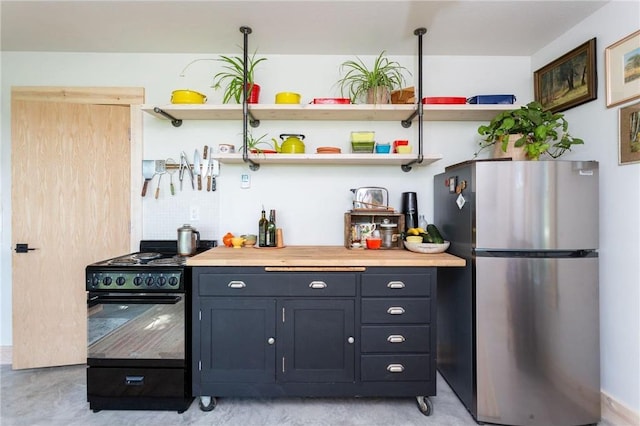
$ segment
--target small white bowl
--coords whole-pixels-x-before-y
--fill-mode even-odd
[[[446,251],[450,247],[450,242],[446,240],[443,244],[427,243],[413,243],[404,241],[405,248],[413,252],[429,254],[441,253]]]

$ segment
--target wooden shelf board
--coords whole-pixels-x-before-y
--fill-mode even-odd
[[[400,165],[407,164],[418,157],[413,154],[250,154],[249,158],[253,161],[260,164],[321,164],[328,165],[332,164],[341,165]],[[223,163],[232,164],[243,164],[242,153],[235,153],[233,154],[215,154],[211,157]],[[423,162],[413,166],[425,166],[441,159],[442,155],[432,154],[425,154],[423,157]]]
[[[379,105],[357,104],[353,105],[321,104],[290,105],[286,104],[255,104],[249,106],[249,112],[257,120],[321,120],[344,121],[400,121],[408,119],[415,111],[416,105]],[[501,111],[518,108],[513,104],[449,105],[436,105],[428,104],[423,106],[423,121],[488,121]],[[242,120],[242,105],[186,104],[170,104],[158,107],[175,118],[182,120]],[[162,115],[154,111],[154,106],[143,105],[141,110],[161,119],[168,119]]]

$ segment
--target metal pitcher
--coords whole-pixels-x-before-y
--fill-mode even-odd
[[[182,227],[178,228],[177,232],[178,234],[177,239],[177,243],[178,255],[183,256],[190,256],[195,254],[200,241],[200,236],[199,232],[188,224],[184,224]]]

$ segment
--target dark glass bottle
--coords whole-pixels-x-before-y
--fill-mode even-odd
[[[276,247],[276,221],[275,210],[270,210],[268,223],[267,227],[266,242],[267,247]]]
[[[263,208],[261,212],[261,217],[259,221],[258,228],[258,247],[267,247],[267,234],[268,222],[264,208]]]

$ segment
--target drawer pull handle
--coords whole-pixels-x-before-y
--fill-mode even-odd
[[[323,289],[327,287],[327,285],[325,282],[321,281],[313,281],[309,284],[309,288],[316,289]]]
[[[405,288],[405,284],[401,281],[390,281],[389,283],[388,281],[387,287],[390,289],[400,289]]]
[[[229,288],[234,288],[236,289],[241,288],[245,288],[246,286],[246,284],[242,281],[230,281],[228,285]]]
[[[144,384],[144,376],[131,376],[127,375],[126,377],[125,375],[125,384],[128,386],[143,386]]]
[[[405,342],[405,340],[404,336],[400,335],[389,335],[387,339],[388,342],[391,343],[401,343]]]
[[[387,309],[387,313],[391,315],[401,315],[405,313],[405,312],[404,308],[400,307],[390,307]]]
[[[402,373],[404,370],[404,366],[401,364],[389,364],[387,367],[387,371],[391,372],[392,373]]]

